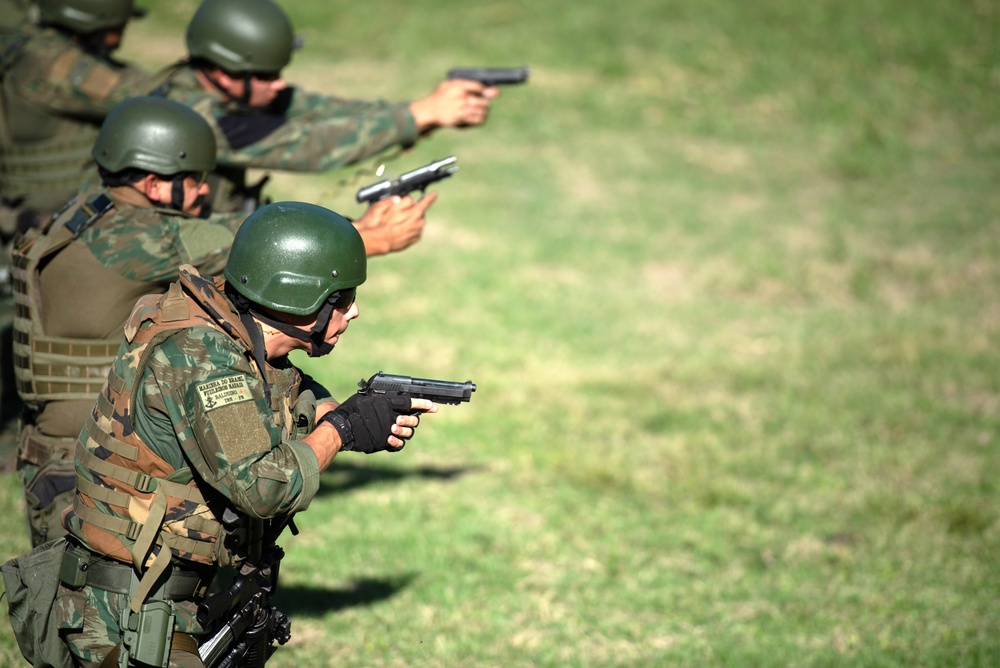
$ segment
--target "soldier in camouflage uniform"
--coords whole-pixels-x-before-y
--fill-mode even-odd
[[[82,182],[97,176],[89,153],[104,115],[119,101],[153,87],[141,71],[113,60],[110,54],[120,41],[123,27],[133,14],[133,0],[40,0],[34,8],[24,0],[2,0],[0,39],[0,245],[4,246],[0,263],[0,408],[0,441],[17,441],[17,418],[23,408],[14,389],[10,342],[13,305],[10,295],[8,257],[10,241],[18,229],[27,229],[45,219],[75,193]],[[14,17],[20,18],[18,26],[11,28]]]
[[[212,178],[213,210],[230,211],[260,200],[259,187],[247,183],[247,168],[316,172],[346,166],[394,146],[409,146],[439,127],[471,126],[485,123],[491,101],[500,91],[473,81],[444,81],[427,97],[413,102],[359,101],[308,92],[285,82],[280,73],[290,62],[295,40],[287,14],[271,0],[204,0],[190,22],[185,36],[190,59],[177,66],[163,89],[165,94],[194,108],[212,124],[219,144],[218,168]]]
[[[354,293],[366,276],[365,248],[359,233],[345,218],[320,207],[293,201],[264,206],[249,217],[237,234],[223,277],[213,279],[185,266],[166,294],[141,298],[127,321],[124,341],[76,450],[77,496],[64,521],[68,531],[70,568],[64,567],[56,605],[58,627],[78,665],[97,666],[110,653],[136,655],[144,642],[121,627],[146,628],[146,619],[173,617],[156,627],[170,648],[170,665],[200,666],[196,641],[210,629],[201,628],[194,613],[218,567],[253,561],[261,550],[261,538],[307,507],[319,488],[319,475],[341,450],[369,452],[401,449],[419,423],[418,413],[437,411],[434,403],[405,396],[352,396],[339,405],[288,362],[287,353],[299,349],[318,356],[330,352],[358,311]]]
[[[10,288],[9,266],[7,258],[9,251],[8,245],[13,233],[17,217],[9,214],[5,220],[0,212],[0,279],[0,472],[13,469],[17,443],[17,422],[23,407],[16,394],[11,359],[11,345],[13,314],[13,300]],[[21,23],[37,19],[37,5],[26,0],[0,0],[0,52]],[[4,113],[0,107],[0,118]],[[0,145],[0,155],[3,149]]]
[[[210,187],[189,175],[196,172],[199,180],[214,165],[215,139],[204,119],[179,103],[161,98],[133,98],[116,107],[103,126],[92,152],[105,177],[102,186],[86,186],[54,221],[21,237],[15,250],[18,315],[15,321],[15,371],[19,393],[28,405],[19,439],[17,467],[24,484],[27,518],[33,546],[63,534],[58,517],[72,500],[72,446],[83,427],[118,344],[122,324],[139,295],[162,292],[177,275],[177,266],[188,263],[209,274],[222,271],[234,233],[246,213],[216,214],[205,220],[199,218]],[[368,255],[377,254],[376,245],[365,242]]]
[[[28,21],[4,38],[5,46],[0,62],[0,196],[2,227],[28,226],[52,213],[76,192],[82,182],[97,178],[90,152],[104,116],[119,102],[130,96],[147,92],[155,85],[144,72],[113,59],[111,54],[121,41],[122,31],[134,12],[132,0],[40,0],[38,24]]]
[[[231,241],[245,214],[218,215],[205,220],[198,217],[208,190],[204,174],[215,165],[215,138],[203,119],[184,105],[160,98],[140,97],[122,102],[109,114],[92,149],[102,175],[102,185],[84,187],[54,220],[19,237],[13,252],[17,314],[15,320],[15,371],[19,394],[28,406],[21,430],[17,464],[23,482],[32,544],[37,545],[63,534],[58,515],[71,504],[73,488],[73,449],[119,345],[121,328],[138,296],[164,292],[185,262],[211,274],[223,270]]]

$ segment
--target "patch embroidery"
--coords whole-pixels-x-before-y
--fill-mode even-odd
[[[252,400],[253,398],[245,376],[239,375],[233,375],[196,385],[196,389],[207,412],[220,407]]]

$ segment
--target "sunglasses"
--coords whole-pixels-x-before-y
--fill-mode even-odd
[[[266,82],[271,82],[276,80],[281,77],[281,72],[252,72],[250,76],[255,79]]]
[[[350,307],[356,301],[356,288],[350,288],[339,291],[331,296],[333,307],[336,310],[342,310]]]
[[[188,172],[184,174],[183,178],[190,178],[194,180],[196,187],[200,187],[207,179],[208,173],[207,171],[202,171],[200,172]]]

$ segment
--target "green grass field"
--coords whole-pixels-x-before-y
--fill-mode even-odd
[[[406,252],[373,260],[359,300],[362,312],[330,359],[302,363],[341,397],[376,370],[478,383],[472,403],[425,418],[416,439],[400,454],[338,456],[295,537],[286,537],[279,604],[293,619],[293,638],[269,666],[995,666],[1000,658],[1000,6],[984,0],[793,1],[639,0],[614,5],[603,0],[331,4],[312,1],[286,4],[306,43],[287,74],[307,87],[357,97],[415,98],[427,93],[455,65],[533,66],[530,85],[504,90],[484,130],[441,132],[385,166],[392,176],[454,153],[462,171],[441,185],[424,240]],[[126,53],[150,66],[165,64],[182,48],[182,27],[196,3],[159,0],[126,37]],[[272,196],[313,201],[358,216],[352,193],[374,179],[371,162],[323,176],[275,175]],[[9,557],[27,548],[16,481],[10,474],[0,481],[0,521]],[[0,628],[0,662],[20,660],[8,628]]]

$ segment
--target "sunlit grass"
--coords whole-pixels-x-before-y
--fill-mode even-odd
[[[392,175],[454,153],[462,170],[440,186],[424,241],[403,253],[374,260],[359,296],[362,313],[328,360],[300,360],[340,397],[377,370],[479,383],[471,403],[425,418],[416,439],[401,454],[338,457],[310,509],[297,519],[302,535],[286,538],[280,602],[293,619],[293,641],[268,664],[424,666],[644,665],[975,666],[1000,662],[997,486],[1000,415],[1000,190],[998,10],[988,2],[877,2],[633,3],[472,3],[444,0],[431,6],[389,2],[338,8],[303,2],[288,8],[307,40],[289,75],[309,88],[400,99],[424,95],[451,65],[532,65],[531,84],[504,90],[485,130],[444,131],[385,164]],[[376,178],[351,167],[328,175],[274,175],[272,197],[317,201],[356,216],[353,192]],[[129,36],[131,52],[160,64],[169,61],[155,22],[162,11],[179,26],[184,6],[159,2]],[[16,495],[0,497],[7,514],[10,556],[26,547]]]

